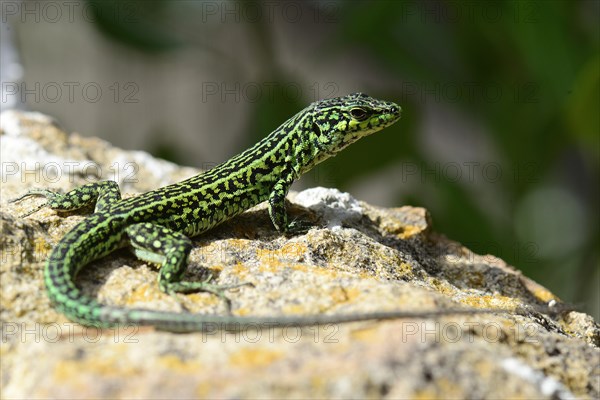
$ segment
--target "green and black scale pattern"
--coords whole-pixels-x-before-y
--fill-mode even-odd
[[[284,200],[291,185],[299,176],[360,138],[385,128],[400,119],[401,108],[394,103],[375,99],[359,92],[348,96],[315,102],[291,118],[254,146],[212,169],[186,180],[122,201],[117,182],[107,181],[88,184],[62,195],[45,190],[32,190],[14,201],[33,195],[43,195],[48,199],[46,203],[30,211],[28,215],[46,206],[59,211],[76,210],[96,202],[95,212],[77,225],[59,241],[46,262],[45,281],[48,294],[54,306],[72,320],[88,325],[107,327],[123,324],[151,325],[159,329],[179,332],[212,329],[238,329],[258,324],[281,325],[308,325],[411,316],[410,312],[388,312],[347,315],[325,315],[277,317],[243,317],[164,312],[144,309],[129,309],[104,305],[82,294],[73,281],[82,267],[120,247],[131,245],[138,258],[161,265],[158,282],[162,291],[171,294],[205,290],[221,295],[224,288],[205,282],[180,282],[192,244],[189,238],[202,233],[267,199],[269,214],[276,229],[282,232],[292,232],[302,227],[288,223]]]

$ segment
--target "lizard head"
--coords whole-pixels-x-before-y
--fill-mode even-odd
[[[355,93],[348,96],[324,100],[311,104],[313,129],[312,129],[314,145],[320,154],[317,156],[318,162],[333,155],[359,139],[378,131],[394,123],[401,117],[401,107],[392,102],[375,99],[363,93]]]

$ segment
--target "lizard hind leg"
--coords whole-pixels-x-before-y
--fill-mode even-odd
[[[198,282],[181,280],[187,266],[187,260],[193,244],[190,239],[182,233],[160,225],[147,222],[131,225],[125,228],[136,256],[142,260],[160,265],[158,280],[159,289],[163,292],[172,296],[178,300],[177,293],[189,293],[203,291],[214,294],[224,301],[229,311],[231,306],[230,300],[225,295],[226,290],[246,285],[247,283],[220,286],[215,284],[209,283],[210,279]]]
[[[42,196],[46,198],[46,202],[30,210],[20,217],[26,217],[43,208],[47,207],[60,212],[77,210],[96,203],[95,211],[99,211],[109,205],[118,202],[121,197],[118,185],[116,182],[108,180],[106,181],[94,182],[76,188],[68,192],[63,194],[44,189],[32,189],[19,197],[10,201],[11,203],[20,201],[31,196]]]

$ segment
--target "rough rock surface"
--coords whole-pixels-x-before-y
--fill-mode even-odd
[[[3,398],[280,398],[284,397],[304,398],[598,398],[600,394],[600,327],[589,315],[567,310],[553,294],[494,256],[477,254],[433,231],[428,213],[423,208],[405,207],[390,209],[376,208],[337,191],[320,188],[290,195],[292,217],[312,221],[317,226],[304,235],[287,238],[274,231],[263,204],[195,239],[187,279],[203,279],[210,275],[220,284],[251,282],[255,285],[230,291],[234,315],[328,314],[402,309],[411,311],[465,307],[521,310],[517,312],[376,321],[306,328],[244,330],[238,333],[212,332],[192,334],[173,334],[135,327],[98,331],[71,323],[49,305],[43,286],[43,262],[54,244],[83,216],[72,213],[63,216],[45,208],[24,219],[17,216],[43,201],[35,197],[12,205],[6,202],[34,186],[64,191],[97,179],[117,179],[124,193],[134,195],[198,173],[154,158],[145,153],[122,151],[101,140],[66,134],[51,118],[39,114],[8,112],[1,115],[2,184],[0,217],[2,357],[0,388]],[[156,269],[121,250],[87,267],[77,279],[86,293],[110,304],[202,313],[224,313],[224,304],[207,292],[180,296],[181,303],[157,290]]]

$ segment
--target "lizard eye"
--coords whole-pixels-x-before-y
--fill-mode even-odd
[[[357,108],[352,108],[350,111],[351,116],[357,120],[360,121],[366,120],[368,116],[368,112],[365,109],[356,107]]]

